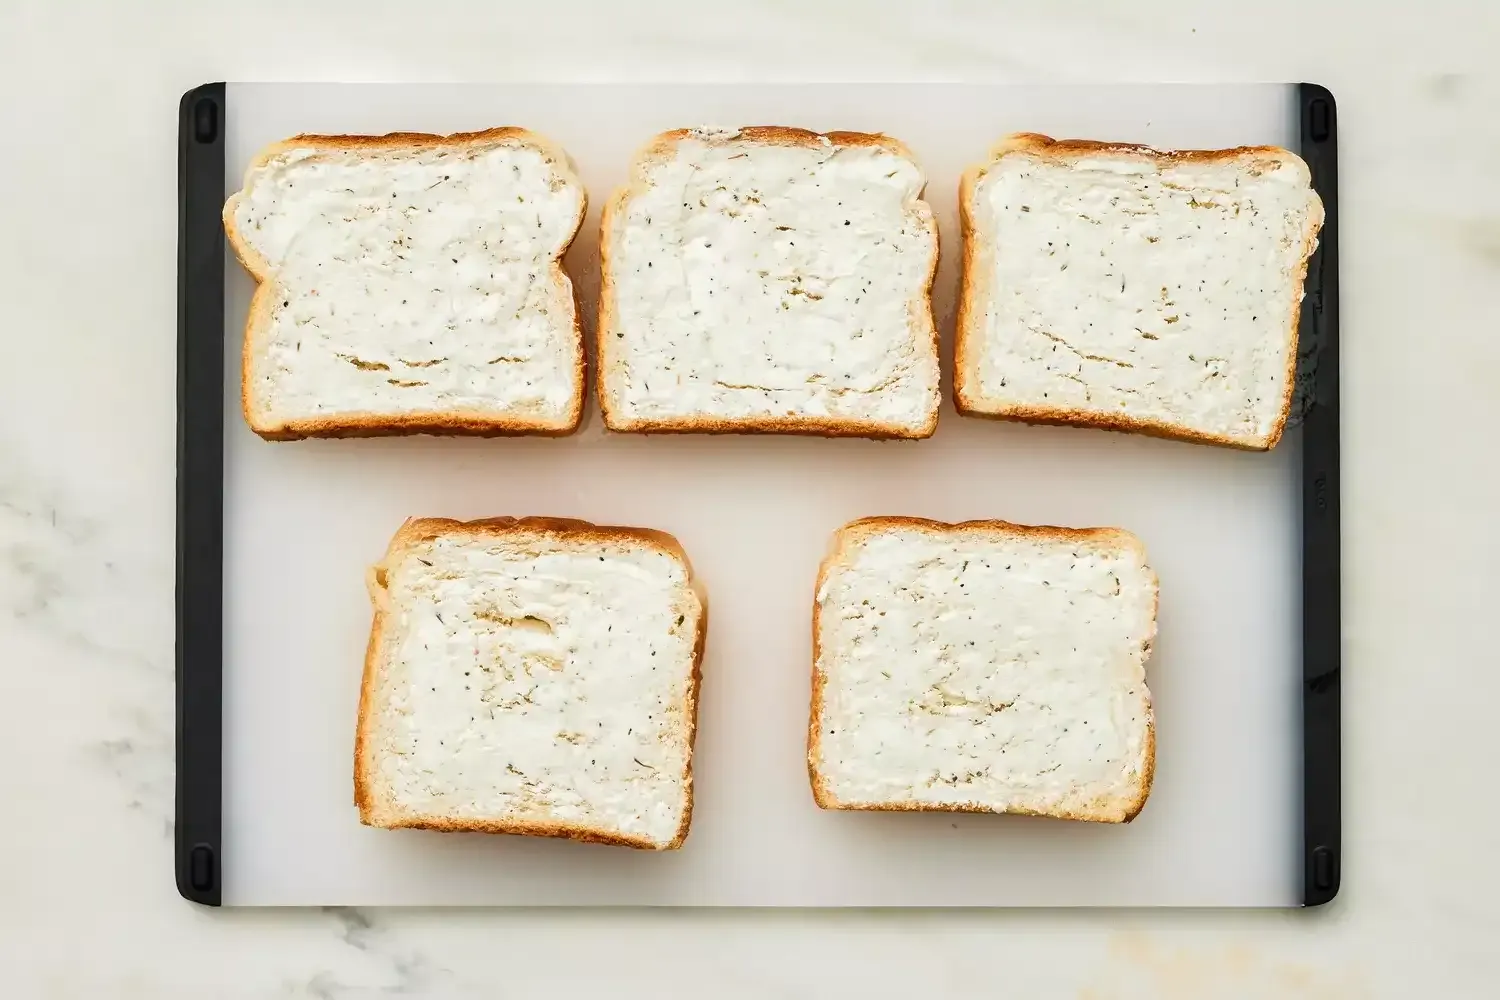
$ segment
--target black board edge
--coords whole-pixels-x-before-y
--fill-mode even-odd
[[[179,106],[177,307],[178,311],[175,652],[175,878],[179,893],[190,901],[214,907],[221,904],[222,746],[222,607],[224,356],[224,242],[221,219],[225,185],[225,147],[226,85],[213,82],[185,92]]]
[[[1339,320],[1337,108],[1333,94],[1325,87],[1304,82],[1297,87],[1300,118],[1300,153],[1310,169],[1313,187],[1323,202],[1325,218],[1317,250],[1308,266],[1301,330],[1320,346],[1310,404],[1302,424],[1302,576],[1303,682],[1302,686],[1303,762],[1303,906],[1314,907],[1331,902],[1339,893],[1341,873],[1341,748],[1340,735],[1341,601],[1339,371]]]

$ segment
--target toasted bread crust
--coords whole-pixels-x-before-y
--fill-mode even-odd
[[[683,128],[660,133],[645,144],[633,159],[628,182],[610,195],[603,208],[600,226],[601,285],[595,341],[598,368],[595,389],[605,426],[610,431],[648,433],[770,433],[877,439],[925,439],[935,433],[938,417],[936,408],[926,423],[917,429],[876,421],[787,416],[726,419],[705,416],[676,419],[628,419],[617,412],[605,383],[613,348],[608,335],[615,327],[615,285],[610,264],[611,237],[617,214],[644,184],[644,171],[654,163],[671,156],[676,145],[685,139],[707,135],[701,131]],[[724,137],[723,141],[767,145],[815,147],[824,146],[881,148],[916,163],[911,150],[901,141],[881,134],[844,131],[821,133],[790,126],[745,126]],[[912,302],[913,321],[924,325],[934,355],[939,351],[939,334],[932,312],[931,293],[940,257],[937,223],[929,211],[928,222],[934,248],[927,277]]]
[[[1140,778],[1129,800],[1102,799],[1075,809],[1034,809],[1023,806],[998,809],[978,803],[939,805],[917,802],[845,802],[833,795],[820,771],[823,690],[828,679],[821,667],[821,602],[818,598],[830,572],[842,562],[850,545],[863,537],[892,529],[918,529],[937,534],[1007,534],[1068,543],[1096,544],[1109,548],[1130,547],[1141,553],[1144,562],[1144,545],[1136,535],[1123,529],[1111,527],[1076,528],[1046,525],[1025,525],[993,519],[950,523],[918,517],[892,515],[860,518],[841,527],[834,535],[829,551],[821,563],[815,583],[812,622],[811,705],[807,745],[807,765],[813,799],[822,810],[865,811],[1000,813],[1108,823],[1130,823],[1142,810],[1154,784],[1155,760],[1154,709],[1147,690],[1147,719]],[[1152,614],[1153,630],[1144,654],[1148,657],[1159,606],[1159,588],[1155,588]]]
[[[364,663],[354,749],[354,799],[362,824],[387,829],[421,829],[445,832],[478,832],[549,837],[651,850],[676,850],[685,842],[691,822],[694,797],[692,764],[697,728],[701,667],[706,643],[708,606],[704,588],[694,575],[685,550],[672,535],[655,529],[596,525],[576,518],[538,517],[495,517],[466,521],[444,518],[409,518],[393,537],[382,560],[369,570],[369,590],[373,607],[373,619]],[[681,820],[672,841],[660,845],[647,839],[576,824],[545,821],[459,820],[437,815],[402,814],[381,799],[377,785],[372,733],[375,722],[387,613],[384,572],[410,545],[444,536],[477,536],[540,535],[573,541],[640,544],[671,556],[683,565],[699,610],[692,654],[693,662],[683,710],[687,750],[682,781],[685,801]]]
[[[270,267],[239,230],[234,218],[244,187],[227,198],[222,215],[228,244],[257,284],[248,313],[241,349],[241,408],[248,426],[262,439],[278,441],[314,438],[369,437],[423,434],[450,436],[568,435],[575,431],[582,421],[585,375],[581,308],[576,287],[562,265],[562,259],[577,234],[587,210],[587,195],[565,151],[547,138],[522,127],[505,126],[481,131],[443,135],[399,131],[382,135],[322,135],[302,134],[268,145],[257,154],[246,169],[245,186],[255,171],[275,157],[291,149],[377,152],[400,149],[417,150],[442,147],[484,147],[511,144],[537,147],[580,193],[580,208],[569,236],[552,260],[551,273],[554,282],[567,282],[573,301],[574,350],[572,407],[562,421],[529,418],[518,414],[500,415],[446,411],[393,414],[351,412],[311,419],[279,421],[266,419],[257,411],[250,372],[258,336],[269,326],[271,306],[278,294]]]
[[[1310,216],[1295,277],[1293,302],[1287,337],[1287,363],[1279,415],[1265,438],[1241,438],[1207,432],[1184,425],[1074,407],[998,404],[975,398],[969,391],[972,339],[980,336],[989,293],[988,278],[980,264],[981,240],[975,220],[973,200],[980,180],[1002,157],[1019,152],[1067,161],[1100,154],[1142,155],[1162,162],[1225,162],[1243,159],[1301,160],[1288,150],[1272,146],[1246,146],[1214,150],[1159,150],[1140,144],[1073,139],[1058,140],[1036,133],[1018,133],[1005,137],[993,147],[986,162],[972,166],[962,173],[959,192],[962,253],[962,266],[955,334],[953,399],[957,411],[963,415],[1047,425],[1063,425],[1136,433],[1155,437],[1255,451],[1268,451],[1280,441],[1290,414],[1298,354],[1297,346],[1302,296],[1309,260],[1316,249],[1323,218],[1321,208]]]

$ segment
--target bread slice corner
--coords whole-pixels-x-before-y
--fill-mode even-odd
[[[1016,133],[994,145],[987,160],[966,170],[959,185],[964,264],[955,339],[954,404],[965,415],[1126,431],[1250,450],[1267,450],[1279,442],[1291,412],[1304,279],[1324,216],[1306,164],[1292,152],[1267,145],[1214,150],[1158,150],[1136,144],[1054,139],[1034,133]]]
[[[354,754],[354,799],[363,823],[370,826],[545,836],[653,850],[679,849],[688,834],[693,808],[693,753],[707,616],[706,602],[681,545],[665,532],[556,518],[497,518],[469,521],[417,517],[404,523],[367,577],[374,613],[362,680]]]
[[[1123,529],[1028,526],[993,520],[952,524],[911,517],[870,517],[839,529],[819,572],[813,612],[814,653],[807,764],[814,800],[823,809],[1011,813],[1110,823],[1130,822],[1148,798],[1155,774],[1155,722],[1144,670],[1156,629],[1157,582],[1139,538]]]
[[[452,435],[569,434],[581,423],[585,360],[574,287],[561,262],[583,219],[587,197],[566,151],[524,127],[499,127],[467,134],[297,135],[260,150],[223,209],[224,228],[232,250],[257,283],[242,340],[241,405],[248,427],[265,440],[417,434]]]
[[[597,329],[598,399],[607,429],[640,432],[777,433],[923,439],[935,431],[940,401],[937,331],[930,302],[938,255],[937,223],[922,195],[926,179],[907,145],[886,135],[840,131],[821,133],[785,126],[750,126],[734,129],[675,129],[647,141],[632,163],[629,180],[606,201],[601,222],[601,291]],[[849,265],[829,271],[828,260]]]

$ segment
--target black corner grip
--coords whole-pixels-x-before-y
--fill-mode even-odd
[[[1322,97],[1314,97],[1310,103],[1309,108],[1309,137],[1315,142],[1327,141],[1331,135],[1331,129],[1332,111],[1329,99]]]
[[[218,106],[214,98],[206,96],[198,99],[193,108],[193,136],[195,141],[199,143],[213,143],[218,137]]]
[[[189,874],[189,882],[194,892],[205,893],[214,888],[216,881],[216,860],[213,848],[206,844],[198,844],[193,847],[190,853]]]
[[[1320,845],[1313,849],[1312,856],[1312,878],[1313,886],[1320,891],[1327,892],[1334,889],[1337,883],[1336,858],[1333,851],[1328,846]]]

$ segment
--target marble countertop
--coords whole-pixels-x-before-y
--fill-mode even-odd
[[[1245,998],[1475,998],[1492,995],[1500,810],[1490,789],[1500,672],[1489,631],[1500,559],[1500,471],[1491,431],[1500,421],[1500,333],[1494,302],[1500,283],[1500,82],[1493,71],[1500,5],[1469,2],[1294,3],[936,3],[928,7],[804,1],[734,5],[731,15],[698,3],[505,5],[473,0],[109,4],[0,5],[0,125],[10,154],[0,160],[0,318],[8,361],[0,370],[0,768],[0,992],[9,997],[812,997]],[[632,79],[1317,80],[1337,94],[1341,111],[1345,581],[1345,849],[1341,898],[1318,912],[809,912],[203,911],[180,900],[171,883],[176,98],[193,84],[220,79]]]

